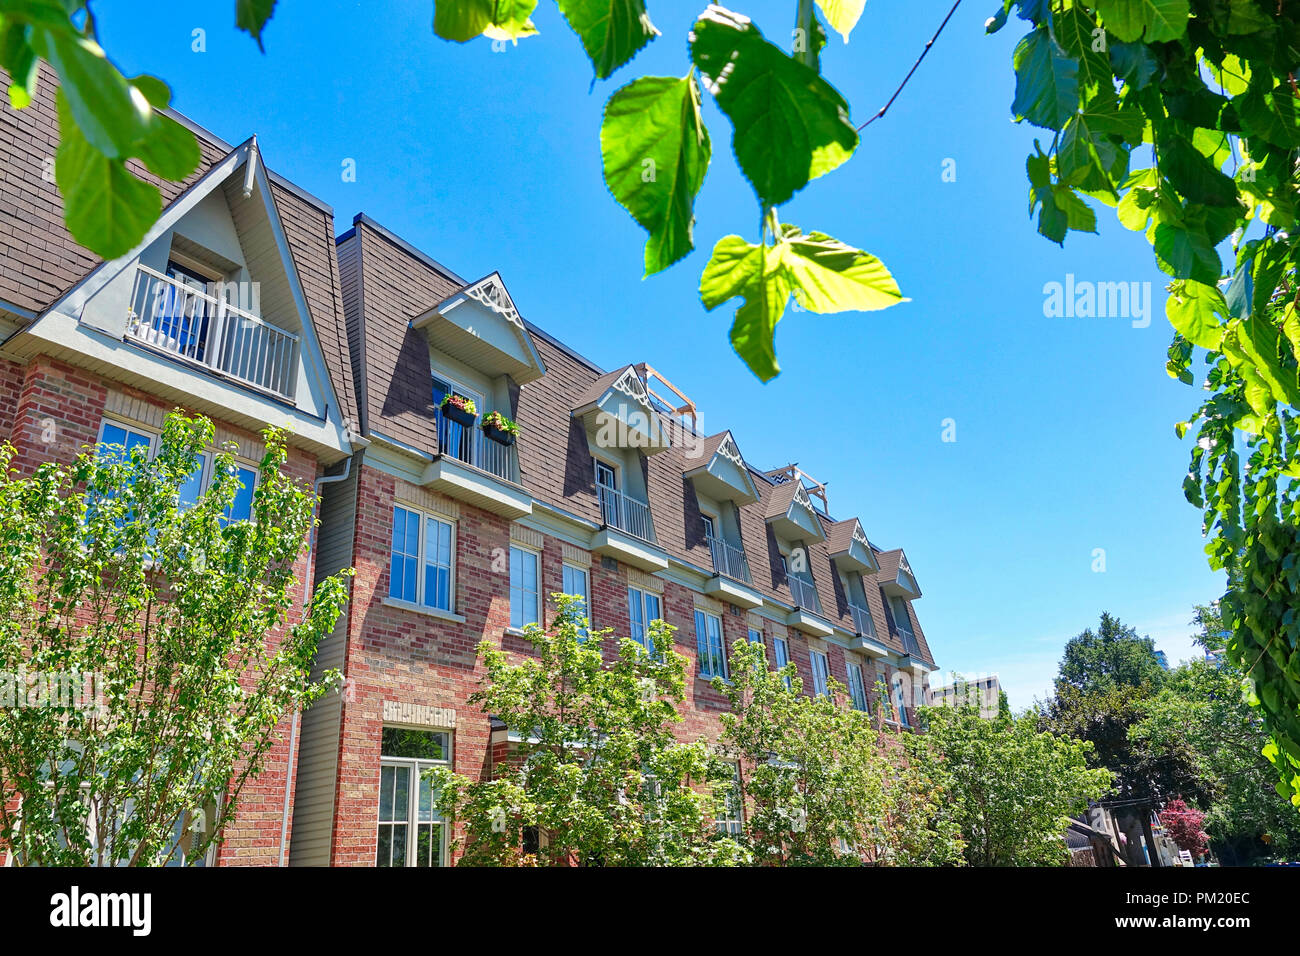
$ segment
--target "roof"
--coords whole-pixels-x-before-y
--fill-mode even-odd
[[[46,164],[58,146],[55,98],[59,77],[43,63],[34,101],[24,111],[0,106],[0,278],[0,308],[27,320],[40,315],[104,260],[76,242],[63,224],[63,197],[46,175]],[[345,420],[356,418],[356,405],[349,362],[339,270],[334,247],[333,215],[330,207],[267,170],[271,191],[312,321]],[[233,150],[230,145],[172,111],[166,111],[196,133],[201,155],[199,167],[182,183],[158,179],[134,159],[127,165],[137,176],[159,188],[165,209]]]
[[[408,326],[414,316],[461,287],[439,266],[369,220],[359,216],[353,229],[339,239],[339,253],[349,291],[349,329],[353,334],[354,358],[371,432],[431,454],[436,451],[428,347],[422,333]],[[521,426],[517,441],[522,484],[540,503],[595,525],[601,520],[586,429],[572,417],[573,410],[594,403],[631,368],[630,364],[605,372],[565,344],[528,323],[547,374],[512,391],[509,413]],[[675,560],[712,573],[712,558],[696,498],[684,474],[700,463],[699,449],[680,442],[641,460],[658,546]],[[795,602],[782,573],[777,543],[765,520],[768,514],[784,514],[798,490],[797,480],[779,484],[750,468],[760,501],[738,508],[742,544],[749,558],[754,588],[769,599],[792,606]],[[851,633],[854,629],[845,593],[833,568],[825,540],[807,543],[812,575],[827,618]],[[872,573],[866,573],[864,588],[879,640],[901,655],[902,643],[891,635],[883,597]],[[706,451],[719,445],[727,431],[703,440]],[[920,626],[913,617],[912,628],[931,663]],[[827,529],[843,524],[816,515]]]
[[[828,551],[832,554],[838,554],[849,550],[853,541],[853,533],[859,522],[857,518],[852,518],[835,522],[828,525],[826,536]]]

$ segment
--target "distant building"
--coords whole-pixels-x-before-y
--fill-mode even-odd
[[[1001,690],[1000,682],[997,675],[988,675],[983,677],[967,679],[959,677],[952,683],[928,690],[927,703],[931,706],[946,706],[955,707],[973,704],[979,708],[982,716],[991,717],[998,713]]]
[[[1164,670],[1168,671],[1170,668],[1166,652],[1158,649],[1154,651],[1156,658],[1160,665]]]

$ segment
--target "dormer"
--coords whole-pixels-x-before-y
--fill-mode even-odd
[[[825,538],[821,522],[812,504],[808,493],[800,480],[791,478],[777,485],[768,501],[765,520],[779,538],[789,542],[810,541],[819,541]]]
[[[901,549],[880,553],[878,559],[880,568],[877,580],[883,592],[888,596],[909,600],[921,597],[921,592],[905,555]]]
[[[582,422],[593,451],[637,451],[648,456],[667,450],[670,446],[668,431],[661,416],[652,405],[646,385],[633,366],[629,365],[599,377],[581,396],[571,411],[572,416]]]
[[[479,280],[468,284],[415,318],[411,324],[413,328],[425,330],[431,345],[455,360],[491,379],[506,377],[520,385],[534,381],[545,373],[545,367],[529,333],[499,274],[494,272]]]
[[[730,501],[739,506],[753,504],[759,500],[758,490],[733,437],[729,430],[702,440],[697,448],[688,452],[687,462],[689,467],[682,474],[695,485],[698,494],[715,501]]]
[[[848,574],[872,573],[879,570],[879,564],[860,522],[856,517],[831,524],[827,537],[827,542],[829,554],[839,570]]]

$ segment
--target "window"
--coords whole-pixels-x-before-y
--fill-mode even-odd
[[[716,537],[715,530],[715,520],[713,516],[708,514],[702,514],[702,521],[703,529],[707,539],[711,540]]]
[[[585,617],[590,615],[590,605],[588,585],[588,573],[586,569],[578,567],[565,563],[562,567],[562,593],[569,595],[579,597],[581,601],[581,612]],[[587,629],[582,627],[582,637],[587,637]]]
[[[907,712],[907,708],[906,695],[904,689],[904,682],[901,674],[896,673],[894,677],[893,683],[900,723],[905,727],[910,727],[910,723]]]
[[[620,497],[618,493],[618,481],[616,468],[600,459],[593,459],[598,498],[604,524],[621,528],[620,511]]]
[[[661,618],[660,599],[658,595],[636,588],[628,587],[628,597],[631,637],[642,645],[652,655],[657,653],[649,632],[649,624],[653,621]]]
[[[445,827],[434,806],[434,785],[424,777],[425,770],[450,763],[450,735],[446,733],[385,727],[382,731],[378,836],[376,865],[382,867],[413,866],[444,866],[446,849]]]
[[[829,696],[828,678],[829,674],[827,658],[825,654],[811,650],[810,654],[814,694],[818,696]]]
[[[889,676],[887,667],[882,664],[880,670],[878,679],[883,685],[881,692],[881,702],[884,713],[886,719],[892,721],[896,719],[892,694],[890,689],[893,684]]]
[[[774,637],[774,653],[776,668],[779,670],[785,667],[789,662],[789,658],[788,645],[785,639],[778,637]],[[784,680],[788,689],[792,685],[788,677]]]
[[[390,596],[399,600],[447,611],[452,611],[453,587],[453,526],[447,521],[395,504],[393,525],[392,558],[390,569]]]
[[[847,668],[849,683],[849,689],[852,706],[857,710],[869,712],[868,704],[861,666],[849,661]]]
[[[895,624],[899,631],[908,636],[912,635],[911,622],[906,603],[902,598],[896,595],[890,595],[889,600]]]
[[[765,661],[766,654],[763,633],[756,628],[750,627],[747,632],[747,638],[750,643],[757,645],[759,649],[763,652]],[[756,661],[755,666],[755,670],[760,670],[763,665],[763,661]]]
[[[721,619],[716,616],[697,609],[695,613],[695,622],[698,658],[698,672],[700,676],[709,678],[714,677],[727,678],[727,667],[723,641]]]
[[[741,797],[739,767],[732,764],[732,782],[728,785],[715,823],[718,833],[725,835],[739,836],[743,830],[743,801]]]
[[[101,427],[99,443],[101,455],[112,461],[126,461],[136,448],[144,448],[146,456],[153,457],[157,452],[162,437],[104,418]],[[237,461],[231,467],[239,483],[232,504],[225,510],[223,522],[251,520],[253,516],[253,497],[258,478],[258,471],[254,466]],[[195,470],[178,488],[179,507],[183,510],[194,506],[211,485],[214,457],[208,452],[199,453]]]
[[[536,552],[512,545],[510,549],[510,588],[511,628],[522,628],[529,624],[539,623],[539,556]]]
[[[457,394],[474,401],[478,416],[485,411],[485,398],[478,392],[451,381],[435,371],[433,375],[432,399],[436,410],[439,447],[442,452],[460,460],[475,464],[475,452],[476,429],[453,420],[443,414],[440,407],[444,397],[450,394]]]

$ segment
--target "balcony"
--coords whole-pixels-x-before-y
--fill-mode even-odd
[[[873,622],[868,608],[855,605],[850,603],[849,608],[856,634],[873,638],[875,633]]]
[[[514,444],[506,445],[486,437],[481,428],[461,424],[443,416],[440,410],[436,413],[438,447],[441,454],[452,457],[501,479],[517,484],[519,480],[518,458]]]
[[[801,577],[795,574],[788,574],[788,581],[794,602],[797,607],[820,614],[822,613],[822,606],[816,589],[812,581]]]
[[[923,656],[920,650],[919,643],[910,627],[895,626],[895,636],[901,641],[905,655],[918,660],[923,660]]]
[[[654,544],[654,534],[649,505],[645,502],[633,498],[614,488],[604,485],[598,485],[597,490],[599,503],[603,524],[621,531],[647,543]]]
[[[751,578],[746,557],[742,549],[731,544],[721,538],[705,535],[711,549],[714,571],[719,574],[746,583],[751,583]]]
[[[135,277],[126,335],[128,339],[240,383],[292,402],[297,379],[298,335],[273,325],[227,301],[140,264]]]

